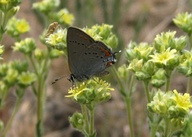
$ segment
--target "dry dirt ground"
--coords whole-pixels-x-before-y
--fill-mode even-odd
[[[133,39],[135,35],[134,26],[136,16],[140,17],[139,19],[145,16],[145,23],[137,37],[138,42],[144,41],[147,42],[151,42],[155,36],[157,34],[163,31],[172,30],[176,30],[178,36],[182,34],[182,32],[176,28],[172,22],[172,19],[177,13],[185,11],[190,11],[190,1],[184,0],[134,0],[127,9],[122,9],[121,17],[119,21],[118,31],[126,46],[129,41]],[[60,75],[64,75],[68,76],[70,73],[68,69],[67,61],[65,57],[55,60],[51,66],[50,71],[49,78],[47,82],[47,98],[46,102],[44,123],[45,127],[45,133],[44,137],[82,137],[82,135],[73,129],[69,124],[68,117],[74,112],[80,110],[79,105],[69,99],[64,97],[71,85],[71,83],[65,79],[63,79],[54,85],[51,85],[51,82]],[[116,90],[112,92],[112,99],[108,102],[103,103],[97,107],[95,120],[98,133],[98,137],[129,137],[129,126],[127,122],[126,111],[124,102],[116,87]],[[27,90],[20,109],[14,120],[7,137],[34,137],[36,118],[36,101],[34,96],[30,89]],[[146,101],[143,97],[145,96],[141,82],[134,94],[132,109],[133,107],[133,119],[136,133],[136,137],[149,137],[146,116]],[[32,37],[36,39],[38,46],[43,47],[43,46],[39,41],[38,36],[42,33],[43,29],[42,25],[39,21],[32,9],[30,1],[26,0],[23,0],[19,13],[17,15],[18,18],[24,18],[29,22],[32,29],[28,34],[22,37]],[[11,47],[15,41],[6,35],[3,40],[3,44],[6,45],[5,52],[3,56],[5,62],[16,58],[22,58],[21,54],[13,53]],[[10,93],[5,107],[0,113],[1,118],[6,122],[10,115],[15,101],[14,88]],[[179,75],[176,75],[172,87],[176,88],[180,91],[184,91],[186,80]],[[73,13],[73,0],[67,8]],[[122,3],[127,3],[127,1],[123,0]],[[102,19],[97,15],[100,20],[102,23]],[[120,62],[124,62],[123,58]]]

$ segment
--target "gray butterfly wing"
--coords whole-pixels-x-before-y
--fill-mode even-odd
[[[87,67],[86,66],[87,70],[86,72],[88,76],[92,76],[94,75],[101,76],[105,74],[108,74],[106,70],[105,72],[106,68],[107,68],[112,65],[112,64],[116,62],[116,59],[114,53],[112,53],[112,51],[103,43],[99,41],[96,41],[95,43],[90,46],[90,50],[88,47],[88,50],[85,55],[87,56],[91,55],[90,57],[86,57],[87,59],[87,65],[86,63]],[[92,65],[89,65],[90,64]]]
[[[69,68],[71,72],[75,77],[78,81],[82,81],[91,77],[94,75],[98,75],[105,72],[106,67],[108,66],[110,62],[114,62],[115,58],[114,54],[111,51],[106,45],[99,41],[96,41],[84,32],[79,29],[72,27],[71,26],[68,30],[67,35],[67,44],[68,58]]]
[[[67,37],[67,43],[68,61],[69,68],[71,72],[71,73],[77,77],[82,74],[83,64],[84,64],[82,60],[82,55],[84,51],[85,47],[85,46],[90,45],[95,42],[91,37],[79,29],[78,28],[70,27],[68,28]]]

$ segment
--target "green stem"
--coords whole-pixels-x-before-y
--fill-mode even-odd
[[[124,98],[125,97],[127,96],[127,95],[125,91],[125,89],[122,83],[121,79],[117,73],[117,71],[115,67],[113,66],[112,65],[112,70],[113,74],[115,77],[117,81],[119,86],[120,86],[120,92]]]
[[[155,137],[156,136],[156,132],[158,125],[157,127],[156,123],[152,124],[154,123],[151,124],[150,137]]]
[[[151,129],[150,133],[150,137],[155,137],[156,132],[157,128],[156,122],[154,121],[155,119],[154,115],[150,112],[148,113],[148,117],[150,121],[150,123],[149,121]],[[146,94],[148,103],[152,102],[151,101],[151,97],[149,91],[149,82],[147,81],[142,82],[144,83],[145,92]]]
[[[95,136],[94,125],[94,111],[95,113],[94,108],[93,110],[89,110],[90,120],[89,133],[90,137],[94,137]]]
[[[36,74],[37,76],[38,74],[37,67],[32,57],[33,56],[28,55],[30,56],[27,56],[29,61],[30,61],[33,67]]]
[[[3,22],[2,25],[3,29],[5,29],[8,19],[8,15],[7,12],[4,12]]]
[[[166,88],[166,92],[168,92],[170,84],[170,76],[167,77]]]
[[[165,129],[164,136],[167,137],[168,137],[170,128],[170,122],[168,118],[165,118]]]
[[[192,79],[191,77],[188,78],[187,89],[187,93],[189,93],[190,95],[191,91]]]
[[[1,43],[3,36],[4,31],[5,33],[5,29],[7,22],[7,13],[5,12],[1,12],[1,24],[0,25],[2,30],[4,30],[0,32],[0,41]]]
[[[144,81],[144,85],[145,91],[147,98],[148,103],[152,102],[151,101],[151,99],[149,91],[149,82],[147,81],[148,82]]]
[[[2,134],[2,137],[6,137],[6,135],[11,125],[16,114],[17,113],[20,106],[22,100],[22,96],[18,96],[16,101],[16,105],[15,106],[12,114],[4,130]]]
[[[161,117],[160,117],[156,115],[152,115],[152,121],[149,122],[151,123],[150,126],[151,128],[150,133],[150,137],[156,137],[156,134],[159,124],[161,121],[162,120]]]
[[[42,73],[41,76],[38,76],[38,84],[37,99],[37,118],[36,133],[37,137],[42,137],[43,135],[43,112],[44,108],[45,96],[45,87],[44,89],[45,83],[41,80],[43,80],[42,77]]]
[[[81,109],[82,113],[85,117],[85,130],[87,134],[89,130],[88,126],[89,126],[88,114],[87,113],[86,106],[81,104]]]
[[[38,82],[37,97],[37,118],[36,133],[37,137],[42,137],[43,135],[43,121],[44,109],[46,97],[45,84],[46,78],[48,71],[45,71],[44,68],[48,67],[47,63],[42,63],[44,64],[40,67],[43,67],[38,69],[40,70],[38,74],[37,72],[38,76]]]
[[[36,136],[38,137],[42,137],[43,135],[43,113],[44,109],[45,95],[45,79],[43,79],[43,76],[45,72],[42,71],[40,67],[38,69],[38,67],[35,63],[32,56],[28,55],[30,56],[27,56],[29,60],[31,63],[36,75],[37,75],[38,79],[37,80],[37,90],[34,86],[33,84],[32,88],[33,86],[33,91],[37,97],[37,117],[36,132]]]
[[[37,90],[33,84],[32,86],[33,91],[37,97],[37,117],[36,132],[36,136],[38,137],[42,137],[43,135],[43,113],[44,109],[45,97],[45,79],[43,77],[44,73],[47,73],[43,71],[42,70],[39,66],[38,67],[35,63],[32,56],[28,56],[28,58],[31,63],[36,75],[37,75],[38,79],[37,80]]]
[[[148,117],[150,121],[149,124],[150,122],[151,132],[151,136],[149,137],[155,137],[155,134],[157,127],[155,126],[154,125],[155,120],[154,122],[155,118],[154,116],[150,111],[148,114]],[[149,82],[147,81],[142,82],[144,83],[145,92],[146,94],[148,103],[152,102],[151,101],[151,97],[149,91]]]
[[[42,137],[43,135],[43,121],[44,109],[46,97],[46,92],[45,85],[46,87],[45,83],[48,73],[48,69],[45,69],[50,65],[49,56],[49,54],[45,59],[43,63],[41,64],[43,65],[40,65],[38,76],[38,83],[37,100],[37,120],[38,118],[37,127],[37,137]],[[35,69],[37,69],[36,67]]]
[[[127,113],[127,117],[130,129],[130,137],[134,137],[135,136],[134,133],[133,123],[132,119],[131,108],[131,99],[134,85],[135,77],[133,76],[132,75],[131,80],[129,86],[129,92],[125,92],[126,90],[125,86],[124,86],[122,81],[120,77],[117,73],[117,71],[113,65],[112,67],[112,71],[114,76],[115,76],[119,86],[120,86],[120,92],[122,95],[125,101],[126,105]],[[130,94],[127,94],[128,93]]]
[[[127,116],[130,129],[130,137],[134,137],[133,123],[132,119],[131,108],[131,97],[129,96],[127,96],[124,98],[125,100],[127,112]]]
[[[130,79],[132,80],[128,83],[130,83],[129,85],[129,89],[130,93],[129,91],[129,96],[132,97],[132,93],[134,92],[135,80],[135,76],[133,75],[132,74]]]

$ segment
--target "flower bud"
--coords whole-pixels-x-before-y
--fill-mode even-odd
[[[130,74],[127,66],[125,64],[121,66],[118,68],[118,75],[123,79],[127,79],[128,78]]]
[[[165,51],[169,48],[170,48],[173,43],[174,37],[176,33],[176,31],[171,31],[167,32],[162,32],[161,34],[156,36],[154,40],[154,44],[155,50],[159,53],[161,53]]]
[[[21,87],[26,87],[32,84],[37,78],[35,74],[30,72],[22,72],[18,77],[18,82]]]
[[[70,12],[66,9],[63,9],[61,10],[57,13],[56,13],[54,18],[56,18],[56,22],[57,21],[61,24],[68,25],[72,25],[74,21],[74,17],[73,14],[69,13]]]
[[[102,41],[103,42],[107,45],[112,48],[116,48],[118,43],[117,37],[112,33],[112,30],[113,26],[106,24],[101,24],[103,25],[98,26],[100,25],[91,26],[93,27],[89,29],[90,28],[85,28],[84,31],[94,38],[96,40]]]
[[[27,38],[19,42],[16,42],[14,47],[12,48],[16,51],[19,51],[23,53],[24,54],[26,54],[31,55],[34,50],[35,50],[36,46],[35,41],[34,40],[30,38]]]
[[[179,62],[179,56],[176,50],[174,49],[170,50],[170,49],[169,47],[166,51],[159,53],[154,53],[154,55],[150,55],[151,57],[150,61],[151,61],[157,65],[157,66],[162,68],[173,69],[178,66]]]
[[[166,74],[164,69],[158,69],[156,73],[152,76],[151,83],[153,86],[159,88],[163,86],[166,82]]]
[[[7,85],[12,86],[15,84],[16,84],[18,75],[19,75],[18,71],[14,69],[10,68],[7,70],[7,72],[5,77],[5,81]]]
[[[55,10],[60,4],[60,0],[42,0],[42,1],[34,3],[33,6],[33,8],[38,10],[45,14],[49,14],[50,12]]]
[[[46,38],[45,37],[45,42],[49,47],[54,48],[59,50],[63,50],[66,49],[66,39],[67,31],[68,30],[59,28],[57,29],[51,34]]]
[[[39,61],[40,61],[44,59],[45,57],[45,51],[44,53],[41,49],[37,48],[36,50],[35,48],[34,57]]]
[[[83,115],[83,114],[76,112],[70,117],[69,116],[69,120],[73,127],[79,130],[85,129],[84,128],[85,122],[84,124],[85,119]]]
[[[17,19],[13,17],[13,18],[10,19],[7,25],[7,33],[11,36],[15,38],[19,37],[20,35],[29,31],[30,29],[30,27],[26,20],[22,19]]]
[[[177,69],[178,69],[178,71],[188,77],[191,76],[192,76],[192,51],[185,51],[183,55],[181,57],[180,65],[179,65]]]
[[[192,32],[192,14],[190,14],[187,12],[183,13],[181,13],[176,16],[177,17],[173,19],[174,23],[185,32],[190,36],[191,36]]]
[[[53,48],[50,52],[50,58],[52,59],[57,58],[62,55],[64,54],[64,52],[60,50],[54,49]]]

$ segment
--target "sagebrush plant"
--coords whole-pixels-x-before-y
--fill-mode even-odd
[[[184,36],[176,37],[176,31],[163,32],[157,35],[152,43],[140,42],[142,43],[130,42],[125,50],[126,59],[128,64],[125,63],[117,69],[113,65],[111,74],[117,82],[117,87],[125,102],[127,111],[127,117],[130,129],[130,136],[135,137],[133,122],[131,104],[137,81],[142,81],[143,83],[148,103],[146,107],[147,111],[150,137],[160,136],[165,137],[179,136],[188,137],[192,135],[192,116],[191,112],[192,104],[191,102],[192,68],[192,14],[186,12],[177,15],[173,20],[176,25],[184,31],[188,35]],[[66,56],[66,41],[67,27],[73,24],[75,20],[74,16],[65,8],[58,11],[61,0],[44,0],[34,3],[33,7],[42,18],[46,29],[39,38],[46,48],[42,49],[37,46],[35,39],[29,37],[22,39],[21,35],[31,31],[30,23],[23,19],[16,18],[15,15],[19,10],[22,0],[0,0],[0,56],[3,54],[5,45],[1,44],[3,36],[6,33],[16,40],[12,47],[14,52],[21,52],[27,61],[15,60],[4,63],[1,61],[3,57],[0,57],[1,64],[0,65],[0,108],[5,107],[6,98],[10,90],[14,88],[16,95],[16,101],[14,109],[7,124],[0,121],[0,136],[5,137],[10,127],[14,117],[18,110],[22,102],[23,97],[27,88],[31,88],[37,99],[37,113],[36,136],[43,137],[43,115],[45,102],[46,88],[46,79],[48,78],[49,68],[53,60],[61,56]],[[97,134],[94,125],[94,117],[96,105],[108,100],[112,97],[110,91],[114,90],[108,82],[95,77],[87,81],[79,83],[69,89],[68,95],[65,96],[71,99],[81,105],[81,112],[76,112],[68,118],[74,128],[82,132],[87,137],[95,137]],[[117,48],[118,42],[116,35],[112,33],[113,25],[103,24],[101,25],[95,25],[91,27],[85,27],[81,29],[96,40],[102,41],[111,48]],[[188,79],[187,87],[185,91],[171,90],[169,86],[174,72],[178,72],[189,78]]]
[[[15,43],[13,46],[13,51],[22,53],[27,60],[24,62],[20,60],[1,64],[0,67],[0,73],[1,83],[0,87],[1,91],[1,103],[1,108],[3,108],[9,90],[14,87],[17,96],[16,97],[17,99],[14,110],[7,124],[3,129],[3,124],[1,121],[2,137],[6,136],[9,128],[10,127],[14,117],[18,110],[22,100],[22,98],[27,88],[30,87],[34,93],[37,99],[37,117],[36,132],[36,136],[40,137],[43,136],[43,109],[45,104],[46,80],[48,76],[49,67],[53,59],[57,58],[62,55],[66,55],[66,35],[67,31],[60,26],[65,26],[72,25],[74,18],[73,14],[69,13],[67,9],[63,9],[56,13],[55,9],[59,6],[60,0],[44,0],[41,2],[33,3],[33,7],[42,14],[44,15],[45,24],[50,24],[52,20],[59,22],[51,24],[47,31],[44,31],[40,38],[42,42],[46,45],[47,49],[41,49],[37,47],[35,39],[31,38],[27,38],[21,39],[21,35],[26,33],[30,31],[30,26],[28,22],[24,19],[17,19],[14,15],[19,8],[19,7],[15,8],[17,9],[12,16],[6,17],[2,16],[2,22],[7,24],[1,24],[2,33],[1,34],[1,39],[5,32],[15,39]],[[109,84],[103,81],[96,78],[89,83],[85,83],[90,87],[87,87],[88,91],[85,92],[87,96],[91,92],[91,88],[97,85],[98,89],[92,91],[95,97],[90,94],[90,97],[96,99],[90,104],[88,103],[85,109],[89,109],[92,116],[90,120],[91,126],[87,123],[86,128],[91,128],[84,133],[87,135],[96,135],[94,128],[94,109],[97,103],[99,103],[109,99],[112,96],[108,93],[111,89]],[[105,43],[109,43],[114,46],[117,45],[117,39],[114,34],[111,33],[112,26],[104,24],[101,26],[97,25],[90,29],[86,28],[86,30],[93,35],[97,36],[98,39],[102,39]],[[1,1],[1,4],[7,4],[6,7],[12,5],[14,10],[16,5],[12,3],[14,1]],[[7,15],[5,14],[9,11],[1,9],[2,11],[2,15]],[[0,54],[3,50],[3,46],[1,46]],[[17,7],[21,2],[19,0]],[[73,91],[74,89],[69,90]],[[101,84],[103,87],[102,89]]]
[[[24,96],[26,89],[30,87],[35,95],[37,99],[37,117],[36,132],[36,136],[41,137],[43,136],[43,114],[45,102],[46,93],[46,78],[47,80],[50,65],[53,60],[64,54],[64,51],[56,50],[58,49],[50,48],[47,44],[46,49],[41,49],[37,47],[35,39],[31,38],[27,38],[21,39],[21,35],[26,33],[30,31],[30,24],[24,19],[18,19],[14,16],[19,9],[19,4],[21,4],[21,0],[0,0],[0,42],[4,34],[6,33],[16,40],[12,47],[13,51],[22,53],[26,60],[26,61],[19,60],[15,60],[10,62],[0,64],[0,104],[2,109],[4,107],[5,101],[9,91],[14,88],[16,95],[16,101],[14,109],[8,122],[5,126],[3,124],[1,120],[1,130],[0,135],[3,137],[7,136],[8,129],[10,128],[12,121],[20,106],[22,101],[22,97]],[[74,19],[73,15],[66,10],[57,12],[56,9],[59,5],[59,3],[53,7],[48,6],[55,4],[57,0],[48,1],[47,0],[38,3],[34,3],[34,8],[42,12],[40,7],[46,7],[46,10],[51,10],[54,15],[61,17],[54,20],[57,21],[62,25],[67,26],[72,24]],[[44,13],[44,21],[47,25],[51,23],[51,17]],[[46,29],[40,37],[43,43],[45,43],[45,37],[47,31]],[[3,45],[0,48],[0,55],[3,51]],[[46,28],[49,26],[45,26]]]
[[[150,137],[160,136],[164,137],[179,136],[187,136],[191,135],[192,131],[191,120],[191,115],[190,111],[192,107],[191,98],[191,58],[192,53],[191,48],[191,22],[192,22],[191,18],[192,14],[185,13],[184,14],[180,14],[174,19],[173,19],[177,26],[184,30],[183,31],[187,32],[187,36],[176,37],[176,31],[163,32],[157,35],[154,40],[151,44],[147,43],[140,43],[130,42],[126,51],[126,56],[129,66],[127,67],[123,66],[124,70],[120,69],[121,73],[127,70],[127,69],[131,71],[134,77],[138,80],[143,82],[148,104],[147,106],[150,131]],[[188,92],[182,95],[176,90],[170,91],[170,86],[171,78],[176,71],[180,72],[186,76],[189,77],[189,81],[187,85],[187,90],[181,92]],[[128,95],[133,95],[128,93],[132,93],[130,89],[126,89],[124,84],[119,84],[122,95],[125,96],[125,101]],[[131,113],[128,113],[128,116],[130,124],[130,131],[131,137],[135,136],[134,135],[132,124]],[[122,79],[126,79],[122,75],[119,79],[119,83],[123,83]],[[129,106],[130,101],[128,100],[127,106]],[[152,89],[148,88],[152,85]],[[163,90],[163,86],[165,86],[165,90]],[[118,77],[121,75],[115,75]],[[189,46],[187,45],[189,42]]]

